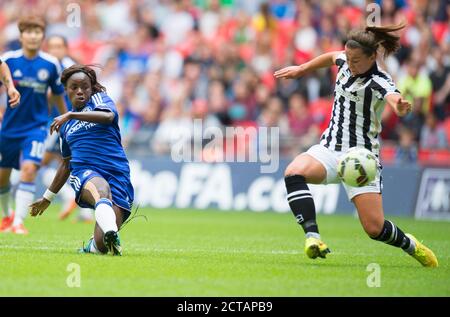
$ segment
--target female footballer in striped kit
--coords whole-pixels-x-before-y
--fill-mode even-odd
[[[404,28],[404,23],[393,26],[377,27],[373,26],[360,30],[350,31],[344,51],[325,53],[300,66],[289,66],[275,72],[275,78],[298,78],[314,70],[334,65],[338,66],[331,120],[327,128],[322,135],[320,143],[311,147],[308,151],[297,156],[287,167],[285,173],[285,182],[288,193],[287,197],[290,207],[306,234],[305,251],[307,256],[314,259],[318,257],[325,258],[330,249],[321,240],[316,219],[315,205],[307,184],[322,184],[341,183],[337,173],[337,165],[339,158],[351,147],[363,147],[373,152],[378,158],[380,147],[378,136],[381,130],[381,115],[386,103],[390,105],[398,116],[403,116],[410,112],[411,104],[403,98],[389,75],[377,66],[380,45],[384,50],[384,57],[395,52],[399,47],[399,37],[391,33]],[[385,219],[382,204],[382,190],[381,165],[378,161],[379,167],[375,181],[363,187],[353,187],[343,184],[349,198],[355,205],[363,228],[370,238],[381,241],[402,249],[426,267],[438,267],[438,261],[433,252],[410,234],[406,234],[392,222]]]

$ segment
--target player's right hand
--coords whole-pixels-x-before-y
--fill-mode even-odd
[[[69,111],[57,117],[55,117],[50,127],[50,134],[53,134],[53,132],[59,132],[60,129],[62,125],[66,122],[71,119],[72,112]]]
[[[50,201],[42,197],[43,198],[41,198],[29,206],[30,210],[30,215],[34,217],[38,215],[40,215],[47,209],[50,204]]]
[[[20,94],[14,86],[12,86],[12,87],[8,89],[7,93],[9,97],[9,103],[11,108],[14,108],[19,105],[21,96]]]
[[[289,66],[284,68],[283,68],[275,72],[274,75],[277,78],[284,78],[289,79],[298,78],[305,74],[302,66]]]

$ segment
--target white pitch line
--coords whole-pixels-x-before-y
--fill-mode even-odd
[[[263,251],[259,251],[240,249],[231,250],[211,249],[191,249],[169,248],[152,248],[148,247],[144,248],[140,247],[131,247],[131,254],[134,252],[158,252],[181,253],[188,253],[192,252],[199,253],[227,253],[231,254],[235,253],[240,254],[274,254],[272,255],[280,254],[293,255],[303,253],[298,251],[292,250],[285,251],[281,250]],[[65,245],[58,247],[41,246],[37,246],[29,247],[31,246],[11,245],[0,245],[0,249],[15,249],[22,250],[20,249],[44,250],[53,251],[65,249],[70,249],[73,247]]]
[[[233,254],[278,255],[303,255],[303,251],[291,250],[276,250],[266,251],[262,250],[258,251],[256,250],[236,249],[232,250],[220,249],[194,249],[172,248],[159,248],[143,247],[141,245],[137,247],[130,246],[129,251],[130,249],[129,255],[133,255],[133,253],[150,253],[154,252],[165,253],[205,253],[228,254]],[[0,245],[0,249],[33,250],[55,251],[68,250],[72,250],[75,255],[77,248],[72,245],[60,244],[60,246],[32,246],[34,247],[19,245]],[[374,256],[374,254],[359,252],[351,252],[352,255],[364,257],[370,256]],[[333,251],[330,256],[337,255],[341,256],[349,254],[347,252]],[[444,259],[450,258],[447,256],[439,258]],[[397,257],[397,255],[393,255],[390,257]],[[126,251],[129,248],[125,248]]]

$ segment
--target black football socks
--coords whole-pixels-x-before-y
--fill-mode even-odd
[[[286,176],[285,181],[287,192],[288,193],[287,198],[289,205],[297,221],[302,227],[307,237],[313,237],[320,238],[319,233],[318,226],[316,222],[316,213],[314,201],[310,191],[303,176],[299,175],[294,175],[290,176]]]
[[[380,234],[376,237],[370,237],[375,240],[384,242],[391,245],[402,248],[406,252],[409,254],[413,253],[415,249],[415,243],[411,239],[406,236],[402,230],[389,220],[385,220],[383,228]]]

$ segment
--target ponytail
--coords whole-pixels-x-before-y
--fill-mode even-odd
[[[384,57],[396,52],[400,47],[400,37],[391,33],[402,29],[405,27],[405,23],[403,22],[397,25],[379,26],[367,26],[364,30],[360,30],[352,31],[349,33],[346,45],[351,48],[361,48],[365,54],[369,56],[376,52],[381,44],[384,49]]]

